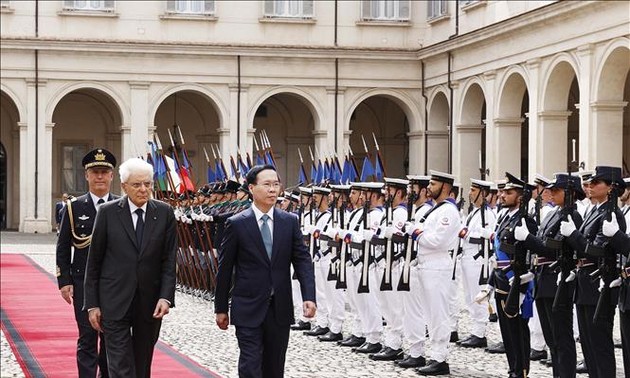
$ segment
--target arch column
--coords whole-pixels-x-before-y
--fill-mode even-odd
[[[32,190],[30,177],[27,177],[27,172],[29,172],[30,164],[30,159],[32,159],[32,155],[28,153],[29,139],[29,131],[28,122],[18,122],[17,124],[19,131],[19,180],[20,196],[18,218],[19,221],[18,228],[20,232],[24,232],[24,225],[25,219],[33,216],[33,207],[34,199],[32,195]],[[30,117],[30,112],[27,118]]]
[[[469,188],[469,178],[474,178],[479,177],[480,159],[479,155],[481,135],[483,129],[483,125],[472,125],[460,124],[455,127],[457,137],[457,141],[455,148],[458,152],[457,159],[455,163],[456,168],[453,173],[458,179],[464,187]]]
[[[130,90],[130,111],[131,109],[130,119],[131,125],[125,125],[121,126],[122,138],[121,154],[120,161],[123,162],[127,159],[144,153],[146,149],[145,141],[150,140],[149,135],[150,129],[156,130],[153,121],[149,121],[149,96],[148,91],[150,84],[149,82],[135,82],[129,82]]]
[[[622,161],[623,129],[623,110],[628,103],[624,101],[599,101],[591,104],[593,127],[592,155],[593,159],[592,166],[601,165],[620,166]]]
[[[484,73],[483,76],[486,82],[484,94],[485,94],[486,106],[486,118],[485,122],[486,132],[486,169],[488,169],[490,173],[486,179],[489,180],[500,177],[503,173],[499,173],[498,168],[495,162],[497,161],[496,153],[496,149],[489,150],[495,145],[496,136],[494,120],[495,112],[495,87],[496,71],[492,70]]]
[[[313,143],[321,155],[315,158],[320,158],[323,160],[324,156],[328,156],[329,152],[332,152],[330,146],[334,145],[329,141],[330,137],[328,130],[312,130],[313,139]]]
[[[235,133],[231,133],[231,130],[228,128],[218,128],[217,132],[219,136],[219,142],[221,157],[224,163],[230,161],[230,147],[236,145],[236,140]],[[226,174],[229,176],[230,174],[229,164],[225,166],[227,170]],[[236,151],[236,148],[233,149]]]
[[[522,124],[524,120],[523,118],[498,118],[494,119],[495,135],[493,146],[495,152],[492,156],[493,167],[496,167],[493,177],[503,177],[505,172],[510,172],[518,176],[520,171],[521,131]]]
[[[236,157],[237,145],[246,146],[248,151],[253,151],[253,143],[252,138],[254,134],[250,132],[247,123],[247,110],[249,107],[248,101],[249,85],[245,85],[241,84],[240,91],[240,110],[239,107],[239,88],[237,84],[229,84],[229,108],[230,106],[228,125],[222,125],[218,128],[220,144],[224,160],[227,156],[227,161],[229,161],[229,156],[231,153]],[[240,116],[240,129],[239,126],[239,114]],[[230,130],[234,130],[234,133],[230,133]],[[224,130],[228,130],[226,134]]]
[[[345,106],[345,87],[338,87],[337,92],[337,112],[335,113],[335,87],[326,87],[326,93],[330,118],[330,123],[323,121],[320,127],[328,124],[332,125],[332,131],[329,135],[328,146],[334,146],[334,152],[341,156],[347,144],[344,140],[344,130],[343,117]],[[334,133],[335,117],[337,121],[337,142],[335,145],[335,137]]]
[[[553,173],[566,171],[567,144],[565,142],[568,129],[568,118],[572,112],[570,111],[543,111],[538,113],[539,125],[539,129],[538,138],[536,143],[537,147],[535,154],[530,154],[530,167],[532,166],[531,161],[532,158],[538,159],[538,162],[536,171],[529,171],[533,173],[537,172],[542,174],[547,177],[551,177]]]
[[[539,83],[540,67],[541,59],[537,58],[526,62],[530,77],[528,90],[529,96],[529,103],[528,120],[529,124],[528,133],[528,151],[530,151],[528,159],[528,169],[529,175],[533,178],[534,174],[538,172],[544,172],[544,165],[547,165],[545,156],[541,154],[541,150],[542,146],[541,142],[549,138],[549,134],[546,134],[546,129],[539,129],[539,122],[543,122],[539,118],[540,88]],[[565,121],[565,137],[566,135],[566,119]],[[565,168],[551,172],[558,172]],[[543,173],[548,177],[548,172]]]
[[[424,174],[425,158],[425,148],[424,144],[425,132],[421,130],[407,132],[407,136],[409,137],[409,174],[413,175],[416,174]]]
[[[592,100],[591,91],[591,79],[594,74],[594,70],[593,45],[589,44],[578,47],[577,52],[580,68],[577,74],[580,88],[579,105],[580,112],[579,117],[579,147],[580,155],[578,158],[578,163],[584,161],[586,169],[594,169],[595,165],[600,164],[596,157],[594,145],[591,141],[596,139],[598,135],[594,127],[591,127],[592,118],[591,111],[589,111]]]

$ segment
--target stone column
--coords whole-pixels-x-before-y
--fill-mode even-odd
[[[539,164],[537,170],[533,172],[530,169],[530,175],[536,173],[540,173],[547,177],[552,177],[553,173],[567,171],[567,146],[568,118],[572,113],[569,111],[548,111],[538,112],[539,124],[539,136],[536,150],[535,151],[530,148],[529,159],[538,159]]]
[[[344,117],[343,117],[345,106],[345,87],[338,87],[337,92],[337,112],[335,115],[335,87],[326,87],[327,107],[329,116],[326,120],[322,120],[323,124],[319,128],[326,129],[330,129],[331,131],[328,135],[328,146],[333,146],[326,149],[332,152],[336,152],[339,156],[343,155],[345,149],[347,149],[347,144],[344,140],[344,133],[346,125],[344,125]],[[337,120],[337,128],[336,133],[337,141],[335,145],[335,131],[334,127],[335,123],[335,117]],[[326,127],[325,125],[330,125],[330,127]]]
[[[492,147],[495,155],[494,160],[495,168],[492,177],[497,178],[503,178],[506,171],[518,176],[520,175],[521,139],[521,129],[524,118],[495,118],[494,123],[495,133]]]
[[[248,102],[248,93],[249,85],[245,85],[241,84],[240,93],[240,110],[239,107],[239,89],[237,84],[233,83],[228,85],[229,91],[229,118],[224,125],[221,125],[219,130],[228,129],[227,135],[224,131],[218,133],[226,138],[220,138],[220,144],[223,155],[226,155],[229,162],[229,155],[231,154],[235,156],[237,151],[237,147],[242,148],[247,145],[250,150],[253,143],[250,137],[252,135],[249,130],[254,125],[249,123],[250,121],[247,116]]]
[[[585,162],[585,169],[594,169],[595,165],[600,164],[595,155],[595,146],[594,141],[599,138],[594,126],[592,128],[592,112],[591,105],[592,101],[591,92],[592,80],[594,80],[594,71],[593,44],[587,44],[578,47],[577,52],[580,68],[578,72],[579,77],[578,80],[580,88],[579,101],[579,153],[578,162]]]
[[[486,83],[484,92],[486,101],[486,117],[485,121],[486,135],[486,149],[485,153],[486,159],[486,167],[490,173],[486,179],[488,180],[501,178],[504,173],[498,171],[498,161],[499,157],[496,149],[492,148],[498,143],[496,140],[495,119],[496,115],[495,104],[495,86],[496,72],[494,69],[483,74]]]
[[[409,174],[416,175],[425,174],[424,168],[425,166],[425,146],[424,144],[425,132],[422,130],[421,130],[407,132],[407,136],[409,137]]]
[[[480,178],[479,165],[479,154],[481,146],[481,134],[484,126],[480,124],[476,125],[472,124],[468,125],[464,124],[456,125],[457,143],[455,148],[458,153],[455,167],[458,167],[453,173],[465,188],[469,188],[470,183],[469,178]]]
[[[31,164],[34,160],[32,156],[29,152],[29,123],[32,112],[28,112],[27,117],[28,122],[18,122],[19,134],[19,182],[20,194],[19,198],[18,229],[21,233],[25,231],[24,227],[27,219],[32,219],[33,215],[33,206],[34,202],[32,172]],[[29,94],[29,106],[30,104],[30,92]]]
[[[537,58],[525,62],[529,72],[529,103],[528,122],[529,126],[528,131],[528,164],[529,180],[531,181],[536,173],[542,173],[547,177],[551,177],[545,172],[549,169],[544,167],[549,162],[545,160],[546,157],[542,155],[540,149],[542,145],[550,135],[546,133],[546,129],[539,128],[538,124],[543,120],[539,120],[539,105],[541,96],[539,82],[540,67],[541,59]],[[561,140],[566,139],[566,121],[565,123],[565,133],[562,139],[556,140],[556,144]]]
[[[129,81],[130,91],[130,119],[131,125],[121,125],[122,139],[121,154],[120,161],[122,162],[128,159],[146,151],[146,143],[149,139],[149,129],[154,127],[153,120],[149,120],[149,106],[148,91],[150,84],[149,82]],[[168,142],[162,141],[163,145]]]
[[[593,127],[593,139],[591,143],[593,161],[590,166],[600,165],[621,166],[622,161],[623,135],[623,111],[629,102],[615,101],[599,101],[591,104]]]

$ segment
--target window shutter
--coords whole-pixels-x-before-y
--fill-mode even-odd
[[[74,9],[75,7],[74,0],[64,0],[64,8],[67,9]]]
[[[446,15],[447,13],[447,1],[445,0],[440,0],[439,3],[440,3],[439,10],[439,14],[437,15]]]
[[[169,0],[165,3],[167,3],[167,12],[176,12],[176,1],[174,0]]]
[[[362,0],[361,6],[362,10],[362,14],[361,16],[363,20],[368,20],[372,18],[371,9],[371,0]]]
[[[204,9],[204,13],[210,14],[214,14],[215,10],[214,8],[215,4],[215,1],[213,0],[205,0]]]
[[[313,16],[313,0],[303,0],[303,16],[305,17],[312,18]]]
[[[399,4],[400,8],[399,13],[399,18],[402,20],[409,20],[410,18],[410,1],[408,0],[400,0]]]
[[[264,15],[267,16],[273,16],[274,14],[274,1],[276,0],[265,0],[264,3]]]
[[[104,1],[104,10],[114,10],[115,1],[111,0],[108,0]]]

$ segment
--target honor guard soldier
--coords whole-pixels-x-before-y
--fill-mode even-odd
[[[98,208],[103,203],[120,197],[110,193],[116,159],[112,153],[102,148],[98,148],[89,152],[83,157],[82,164],[85,170],[85,178],[88,184],[88,193],[67,201],[61,223],[56,249],[56,274],[59,287],[63,298],[74,307],[75,318],[78,326],[79,334],[77,345],[78,377],[97,377],[97,368],[103,378],[108,376],[107,359],[103,335],[93,329],[88,319],[88,312],[82,310],[84,299],[84,277],[88,252],[91,241],[92,229]]]
[[[514,236],[514,229],[523,221],[530,233],[536,233],[537,227],[534,219],[529,216],[527,207],[531,193],[532,187],[510,174],[506,173],[508,181],[501,192],[502,205],[505,210],[499,217],[494,238],[495,253],[497,264],[489,281],[489,285],[495,288],[495,297],[499,322],[502,338],[508,361],[510,377],[525,378],[529,372],[530,342],[530,334],[528,322],[532,315],[532,304],[533,274],[528,274],[527,251],[524,245],[516,240]]]
[[[575,287],[574,282],[567,279],[575,267],[574,250],[560,233],[560,222],[570,216],[576,223],[581,225],[582,220],[575,206],[575,201],[579,196],[581,183],[579,178],[565,173],[558,173],[550,184],[545,189],[549,191],[551,201],[557,205],[543,220],[536,235],[531,234],[526,226],[522,224],[515,228],[514,235],[517,240],[522,241],[531,252],[537,254],[533,264],[535,268],[535,284],[534,297],[545,341],[550,351],[554,377],[574,377],[576,373],[576,349],[573,337],[573,294]],[[558,281],[558,271],[561,275]]]
[[[416,257],[417,249],[411,236],[418,227],[425,220],[424,215],[433,207],[434,201],[427,197],[427,189],[431,176],[415,175],[407,175],[410,185],[410,190],[408,196],[408,216],[404,231],[407,235],[407,241],[405,253],[401,257],[401,273],[396,290],[402,295],[403,307],[403,336],[409,346],[408,352],[403,359],[395,362],[400,368],[415,368],[424,366],[426,362],[424,356],[425,352],[426,324],[423,314],[423,304],[420,293],[419,270]]]
[[[580,331],[580,340],[589,376],[594,377],[611,377],[616,375],[612,330],[614,321],[614,309],[618,300],[619,288],[609,285],[619,276],[616,271],[617,251],[602,231],[603,220],[616,217],[622,232],[626,230],[625,218],[617,206],[617,198],[624,186],[620,167],[597,166],[594,175],[588,180],[591,199],[595,205],[587,214],[579,229],[571,217],[561,222],[560,233],[567,238],[570,244],[576,251],[579,259],[576,286],[575,300]]]
[[[425,222],[420,223],[416,233],[417,253],[420,281],[420,295],[425,309],[424,314],[431,341],[431,358],[427,365],[416,370],[420,375],[446,375],[451,372],[447,362],[450,333],[449,324],[450,315],[449,307],[451,292],[454,288],[451,277],[452,259],[452,252],[457,246],[459,232],[461,228],[460,216],[456,205],[450,197],[451,190],[454,183],[454,176],[450,174],[431,170],[431,179],[427,188],[427,195],[435,201],[435,206],[424,215]]]
[[[311,240],[310,239],[311,235],[305,231],[314,223],[315,217],[315,211],[312,199],[312,189],[307,187],[299,187],[300,199],[298,217],[305,241],[308,246],[310,251]],[[291,325],[291,330],[301,330],[306,331],[311,330],[311,325],[310,320],[303,316],[302,305],[303,302],[299,282],[296,275],[292,274],[292,294],[294,306],[294,310],[297,315],[295,319],[299,319],[295,324]]]
[[[461,269],[464,292],[465,303],[468,309],[472,323],[470,336],[459,343],[461,347],[478,348],[487,346],[486,329],[488,318],[487,306],[474,300],[477,293],[485,287],[489,276],[488,266],[491,250],[491,236],[496,226],[496,215],[488,206],[486,202],[492,183],[483,180],[471,179],[471,185],[469,195],[469,199],[472,209],[465,220],[463,232],[460,233],[462,254],[461,261]]]
[[[403,307],[402,298],[395,289],[400,275],[400,267],[397,261],[404,251],[405,238],[403,237],[405,224],[408,218],[407,205],[406,201],[408,180],[392,178],[384,178],[386,199],[385,214],[378,231],[372,239],[374,246],[376,267],[375,272],[378,283],[374,290],[381,312],[386,323],[384,345],[380,351],[369,356],[372,360],[390,361],[399,360],[404,357],[402,348],[403,336]],[[376,243],[382,244],[377,248]]]
[[[594,173],[593,171],[581,171],[572,173],[572,175],[580,178],[582,183],[582,190],[585,194],[585,198],[576,202],[577,210],[580,214],[583,220],[594,205],[591,200],[589,186],[588,182],[590,178]]]
[[[383,183],[370,182],[358,184],[358,188],[362,191],[363,201],[363,218],[358,231],[352,231],[346,237],[351,236],[351,245],[356,263],[355,268],[355,277],[358,283],[357,288],[350,288],[358,291],[356,299],[358,314],[363,325],[366,342],[354,350],[355,352],[369,354],[381,351],[382,317],[375,293],[378,281],[376,277],[371,242],[373,237],[380,226],[384,213],[383,209],[384,197],[382,192]]]

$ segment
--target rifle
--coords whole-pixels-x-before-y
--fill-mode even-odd
[[[504,312],[508,318],[513,318],[519,315],[520,309],[520,297],[521,277],[527,270],[527,252],[522,243],[517,241],[513,245],[506,241],[501,241],[500,246],[501,250],[507,253],[511,258],[511,268],[513,272],[513,280],[506,300],[501,302]],[[531,187],[525,183],[518,214],[520,219],[517,224],[527,218],[528,214],[528,204],[532,194]]]
[[[594,314],[593,319],[594,323],[610,318],[611,302],[611,292],[610,283],[619,275],[616,266],[616,255],[609,252],[607,246],[608,242],[606,242],[600,246],[592,244],[587,245],[586,253],[599,258],[598,269],[590,274],[591,280],[597,280],[600,276],[603,280],[603,284]],[[613,216],[617,216],[618,210],[618,196],[619,190],[617,182],[613,182],[607,200],[605,212],[603,219],[611,221]]]
[[[322,233],[320,236],[320,240],[327,241],[328,247],[331,249],[332,257],[329,265],[329,269],[327,277],[327,281],[337,281],[338,277],[338,265],[340,248],[341,246],[338,240],[333,239],[326,235]],[[333,202],[331,208],[331,217],[332,227],[336,228],[338,224],[338,220],[339,216],[337,206],[338,201],[338,197],[333,196]]]
[[[339,254],[339,266],[337,278],[336,289],[346,289],[347,287],[346,279],[347,275],[347,269],[348,249],[349,247],[347,242],[340,241]],[[345,228],[346,226],[344,217],[347,205],[345,201],[342,201],[340,211],[339,219],[340,225]]]
[[[401,274],[397,288],[397,291],[410,291],[410,265],[411,261],[415,258],[413,247],[414,243],[410,235],[409,237],[405,237],[405,241],[404,250],[405,250],[402,270],[401,269]],[[415,202],[419,195],[412,190],[408,195],[407,208],[408,215],[407,222],[411,221],[413,217],[415,208]]]
[[[371,261],[370,257],[370,241],[364,239],[361,243],[362,254],[361,257],[363,261],[362,272],[358,288],[358,293],[369,293],[369,266]],[[364,202],[363,211],[363,228],[365,231],[368,227],[368,219],[370,208],[369,193],[368,196]]]
[[[383,272],[383,276],[381,281],[380,290],[383,291],[392,291],[392,276],[393,254],[392,247],[393,249],[393,237],[391,238],[387,238],[385,244],[385,267]],[[392,225],[393,211],[392,207],[393,201],[393,197],[390,195],[386,203],[386,227],[391,227]]]

